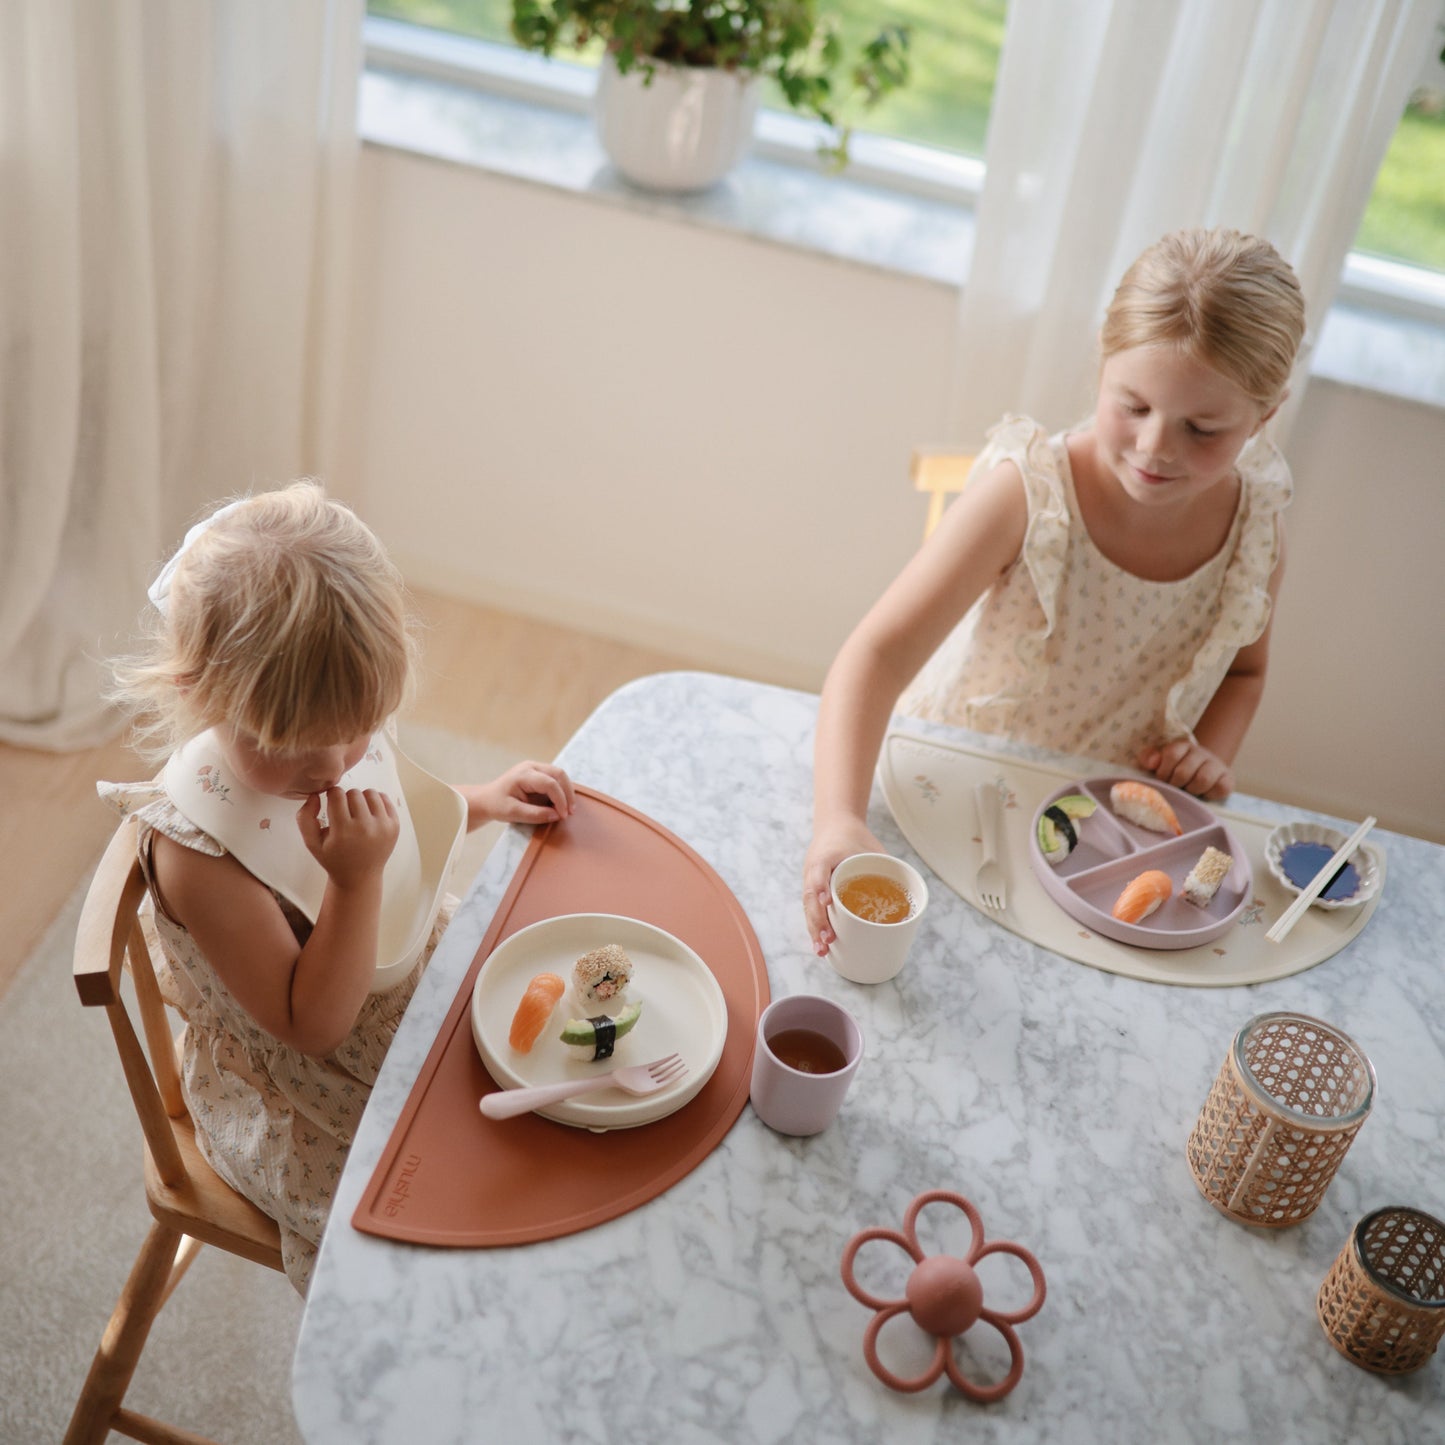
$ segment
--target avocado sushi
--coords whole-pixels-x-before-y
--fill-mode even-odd
[[[1098,804],[1085,795],[1073,794],[1059,797],[1040,814],[1037,826],[1037,842],[1041,853],[1052,866],[1057,866],[1078,846],[1080,831],[1079,824],[1095,812]]]
[[[603,1060],[612,1056],[616,1043],[633,1029],[643,1008],[639,1001],[626,1006],[615,1018],[604,1014],[586,1019],[572,1019],[567,1021],[560,1035],[562,1042],[569,1047],[574,1055],[589,1061]]]

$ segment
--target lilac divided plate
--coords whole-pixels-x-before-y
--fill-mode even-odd
[[[1034,816],[1029,837],[1029,855],[1034,871],[1050,897],[1075,919],[1097,933],[1123,943],[1153,949],[1184,949],[1210,942],[1229,929],[1252,897],[1252,873],[1243,844],[1204,802],[1164,783],[1148,783],[1167,799],[1184,830],[1179,837],[1146,830],[1115,815],[1108,800],[1114,782],[1145,780],[1126,775],[1082,780],[1058,788],[1044,799]],[[1098,806],[1092,816],[1075,822],[1079,840],[1074,850],[1055,867],[1046,860],[1037,844],[1039,818],[1061,797],[1073,794],[1092,797]],[[1152,914],[1134,925],[1116,920],[1111,911],[1122,890],[1138,874],[1154,868],[1169,874],[1175,892]],[[1183,899],[1183,881],[1209,845],[1230,855],[1234,862],[1209,905],[1202,909]]]

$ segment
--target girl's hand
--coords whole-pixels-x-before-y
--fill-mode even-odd
[[[491,821],[539,824],[569,817],[576,809],[572,782],[565,771],[556,765],[529,760],[516,764],[491,782],[480,785],[465,785],[457,788],[467,803],[469,832]]]
[[[1145,749],[1138,758],[1139,766],[1160,780],[1207,800],[1216,801],[1226,798],[1234,789],[1235,781],[1229,766],[1213,752],[1191,739],[1183,737],[1161,747]]]
[[[297,814],[297,823],[307,849],[326,872],[332,883],[345,889],[358,887],[379,876],[399,837],[399,820],[390,797],[378,790],[343,789],[335,787],[326,791],[327,827],[320,826],[321,794],[310,794]]]
[[[827,910],[831,898],[830,885],[833,871],[840,862],[856,853],[885,851],[862,820],[850,818],[827,825],[816,832],[805,858],[803,902],[808,933],[815,953],[824,958],[836,936],[828,921]]]

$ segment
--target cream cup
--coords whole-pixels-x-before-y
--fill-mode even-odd
[[[828,919],[836,937],[826,955],[836,971],[847,980],[873,985],[893,978],[903,967],[928,900],[928,889],[921,875],[906,862],[878,852],[852,855],[837,865],[831,879]],[[841,901],[839,889],[851,879],[868,874],[882,875],[906,890],[913,905],[907,918],[897,923],[879,923],[866,920],[849,911]]]

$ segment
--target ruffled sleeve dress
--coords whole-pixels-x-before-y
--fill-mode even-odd
[[[304,1295],[344,1161],[378,1072],[410,999],[456,904],[443,892],[405,965],[381,971],[345,1042],[323,1059],[304,1054],[261,1029],[214,971],[187,930],[165,912],[154,885],[151,862],[154,837],[159,832],[180,845],[217,858],[231,851],[184,813],[164,784],[163,777],[147,783],[98,783],[99,795],[120,813],[137,821],[139,858],[151,887],[152,945],[162,995],[186,1022],[180,1051],[183,1090],[202,1153],[218,1175],[279,1223],[285,1272],[296,1289]],[[271,888],[299,943],[304,944],[313,924],[296,902]],[[232,786],[214,770],[196,772],[196,782],[210,794]]]
[[[1075,494],[1064,433],[1050,437],[1029,418],[1008,416],[992,432],[973,469],[981,474],[1006,460],[1015,463],[1024,481],[1028,512],[1024,544],[1016,562],[972,607],[901,696],[898,710],[904,714],[1010,737],[1059,751],[1133,767],[1141,750],[1191,735],[1239,650],[1261,637],[1270,616],[1268,584],[1279,557],[1278,515],[1290,499],[1293,484],[1283,456],[1261,433],[1251,439],[1239,456],[1240,499],[1227,540],[1216,554],[1183,580],[1160,582],[1139,578],[1103,556],[1088,534]]]

